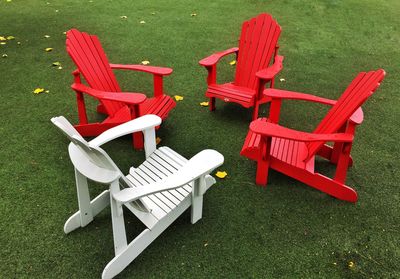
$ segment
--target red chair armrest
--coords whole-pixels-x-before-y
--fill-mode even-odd
[[[281,70],[283,68],[283,64],[284,56],[277,55],[275,58],[274,64],[264,69],[257,72],[256,75],[258,78],[266,80],[270,80],[274,78]]]
[[[106,100],[117,101],[122,102],[128,104],[133,104],[133,105],[142,103],[147,99],[146,95],[140,93],[118,92],[110,92],[97,90],[86,86],[82,84],[75,83],[70,86],[73,90],[86,93],[96,98]]]
[[[288,128],[266,121],[262,119],[258,119],[250,123],[250,130],[256,133],[260,134],[264,136],[275,137],[289,139],[304,142],[324,141],[345,142],[352,142],[354,137],[353,135],[344,133],[321,134],[309,133],[295,130]]]
[[[264,90],[264,95],[270,97],[274,99],[286,99],[301,100],[313,102],[330,105],[334,105],[337,101],[321,97],[316,96],[309,94],[283,90],[269,88]]]
[[[158,75],[170,75],[173,71],[173,69],[165,67],[146,66],[144,65],[134,65],[114,64],[109,64],[112,69],[130,70],[137,71],[145,72]]]
[[[212,66],[216,64],[221,58],[229,54],[231,54],[239,51],[239,48],[235,47],[233,48],[231,48],[224,51],[215,53],[199,61],[199,64],[206,67]]]

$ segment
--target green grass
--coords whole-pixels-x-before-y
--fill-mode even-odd
[[[230,174],[225,180],[220,180],[206,195],[202,220],[195,225],[190,224],[189,212],[185,213],[150,246],[121,274],[119,278],[271,278],[275,277],[294,278],[400,278],[400,261],[399,131],[400,19],[399,14],[400,2],[396,0],[352,0],[212,1],[107,1],[49,0],[11,1],[0,0],[0,36],[14,35],[16,39],[0,46],[0,54],[8,54],[7,58],[0,59],[1,111],[0,140],[0,278],[98,278],[104,267],[113,256],[111,222],[108,209],[99,215],[93,223],[68,235],[62,232],[63,223],[77,208],[73,171],[67,152],[67,140],[48,121],[52,116],[63,115],[77,124],[75,97],[70,87],[74,67],[65,50],[65,31],[74,27],[99,36],[111,62],[132,64],[147,60],[153,65],[174,67],[174,73],[164,81],[168,94],[185,96],[158,132],[162,142],[189,158],[204,148],[214,148],[225,155],[224,169]],[[359,128],[352,152],[356,164],[349,170],[347,182],[358,191],[359,201],[355,204],[339,201],[278,173],[271,171],[268,188],[255,187],[255,164],[239,155],[252,113],[238,105],[217,103],[217,111],[213,113],[198,105],[204,98],[206,72],[197,62],[208,54],[237,45],[241,22],[261,12],[271,13],[283,28],[280,40],[281,53],[286,57],[281,75],[286,81],[277,83],[277,87],[312,93],[336,99],[354,76],[361,71],[384,68],[388,75],[375,95],[364,105],[365,121]],[[299,102],[286,102],[282,112],[283,124],[305,130],[311,130],[325,112],[321,107]],[[143,159],[143,152],[132,151],[129,136],[104,146],[124,172]],[[118,78],[124,90],[151,92],[151,77],[145,74],[121,73]],[[219,81],[230,80],[233,70],[226,58],[219,69]],[[135,218],[129,217],[127,227],[130,236],[134,236],[143,228]],[[36,95],[31,93],[37,87],[45,87],[51,93]],[[53,61],[61,61],[62,71],[50,66]],[[93,194],[100,192],[106,186],[92,185]],[[92,102],[90,118],[97,118]],[[325,171],[333,172],[333,167],[322,164]],[[45,53],[45,47],[54,47],[53,52]],[[356,264],[354,268],[347,267],[350,260]]]

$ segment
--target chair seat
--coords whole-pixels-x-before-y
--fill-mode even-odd
[[[144,186],[161,180],[178,171],[188,160],[168,147],[160,147],[147,158],[146,161],[136,168],[131,168],[128,175],[126,177],[131,183],[133,188],[134,187]],[[188,184],[184,186],[176,189],[158,193],[142,198],[142,200],[151,210],[151,214],[158,220],[164,217],[171,211],[183,202],[186,197],[188,197],[192,190],[192,185]]]
[[[148,98],[146,101],[139,105],[140,109],[140,114],[142,115],[149,114],[153,114],[157,115],[163,119],[164,120],[168,115],[169,111],[173,109],[176,105],[175,101],[169,96],[165,95],[158,97]]]
[[[272,159],[276,159],[283,162],[301,169],[305,169],[309,171],[314,171],[314,158],[304,163],[303,159],[308,151],[305,143],[293,140],[280,138],[272,137],[271,143],[270,154]],[[253,132],[249,130],[242,148],[241,154],[253,160],[257,160],[262,155],[261,144],[261,135]],[[274,160],[271,160],[272,165]]]

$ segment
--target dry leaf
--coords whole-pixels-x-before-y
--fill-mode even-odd
[[[209,102],[201,102],[200,105],[201,106],[207,107],[209,104]]]
[[[61,66],[61,63],[57,61],[58,62],[54,62],[53,61],[52,66]]]
[[[285,79],[284,78],[280,78],[279,81],[281,82],[285,82]]]
[[[5,45],[7,43],[5,42],[0,42],[1,45]]]
[[[49,93],[49,90],[45,90],[45,93]]]
[[[355,263],[353,261],[349,261],[348,263],[348,267],[351,268],[351,269],[355,267]]]
[[[208,245],[208,243],[204,243],[204,247],[207,247]]]
[[[50,52],[54,49],[52,48],[45,48],[46,53],[47,52]]]
[[[56,69],[60,70],[63,69],[62,66],[60,66]]]
[[[0,41],[6,41],[7,40],[4,36],[0,36]]]
[[[2,57],[3,58],[7,58],[9,56],[7,54],[3,54]]]
[[[156,145],[158,145],[162,140],[160,137],[156,137]]]
[[[65,31],[63,33],[65,36],[67,32]]]
[[[20,45],[21,43],[22,42],[18,41],[17,44]]]
[[[34,89],[33,93],[35,94],[39,94],[44,92],[46,90],[43,88],[38,88]]]
[[[152,12],[151,15],[155,15],[156,13],[157,12]]]
[[[9,40],[13,40],[16,38],[13,36],[7,36],[7,38],[5,39]]]
[[[174,97],[176,101],[181,101],[185,98],[183,96],[175,95]]]
[[[145,60],[141,62],[142,65],[146,65],[150,64],[150,61],[146,60]]]
[[[226,171],[218,171],[215,175],[219,178],[223,179],[224,178],[228,175]]]
[[[54,11],[58,13],[59,11],[60,10],[56,10]]]
[[[122,19],[126,19],[129,18],[125,15],[119,17]]]
[[[138,23],[142,24],[145,24],[146,22],[143,20]]]
[[[231,66],[236,65],[236,60],[233,60],[230,62],[229,63]]]
[[[193,17],[198,15],[195,13],[191,13],[192,18]]]
[[[8,3],[12,1],[13,0],[6,0],[7,3],[8,1]]]
[[[50,35],[44,35],[44,38],[50,38]]]

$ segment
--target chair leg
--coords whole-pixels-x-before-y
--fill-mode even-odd
[[[143,133],[141,132],[137,132],[132,134],[133,144],[134,148],[138,150],[142,149],[144,148],[144,144]]]
[[[256,182],[257,185],[263,186],[265,187],[268,181],[269,164],[269,160],[263,160],[262,158],[258,160],[257,161]]]
[[[210,111],[214,111],[216,109],[215,102],[215,97],[210,97],[209,104],[209,109]]]
[[[93,217],[97,215],[99,213],[107,206],[108,206],[110,201],[109,196],[109,191],[107,190],[103,192],[90,202],[90,206],[92,213]],[[76,229],[80,227],[84,227],[81,222],[81,211],[78,211],[72,215],[66,222],[64,226],[64,232],[67,234]]]
[[[257,102],[255,102],[253,111],[252,118],[253,121],[257,119],[259,114],[259,103]]]
[[[122,204],[119,204],[113,197],[113,193],[116,193],[120,191],[119,181],[117,180],[112,182],[110,186],[110,202],[111,208],[112,224],[114,243],[114,249],[116,255],[121,253],[127,246],[127,241],[125,228],[124,219],[122,208]]]
[[[193,189],[191,195],[192,195],[191,216],[191,223],[193,224],[195,223],[202,218],[203,200],[203,195],[205,192],[207,187],[205,177],[205,175],[194,181]]]

